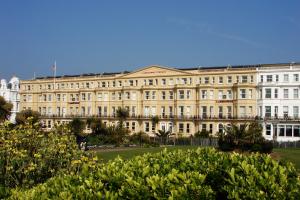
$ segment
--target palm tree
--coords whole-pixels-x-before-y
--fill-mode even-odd
[[[119,107],[116,112],[117,117],[119,120],[119,124],[122,128],[123,127],[123,123],[129,116],[129,111],[125,108],[123,108]]]
[[[0,122],[2,122],[8,119],[10,115],[11,109],[12,111],[13,106],[12,104],[7,102],[1,95],[0,98]]]
[[[164,145],[166,145],[167,139],[170,138],[168,137],[172,135],[171,131],[162,130],[158,130],[158,133],[155,133],[157,137],[158,135],[159,139],[160,137]]]
[[[157,116],[153,116],[151,119],[153,126],[155,126],[155,131],[156,129],[156,125],[157,125],[159,121],[159,117]]]

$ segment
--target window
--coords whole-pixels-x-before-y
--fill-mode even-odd
[[[83,93],[81,94],[81,98],[84,102],[86,100],[86,96],[85,93]]]
[[[202,90],[201,93],[201,98],[203,99],[207,99],[207,90]]]
[[[272,75],[267,75],[267,82],[272,82]]]
[[[249,89],[249,94],[248,98],[250,99],[254,98],[252,96],[253,94],[252,89]]]
[[[129,85],[132,86],[134,85],[134,81],[133,80],[129,80]]]
[[[213,131],[213,124],[209,124],[209,133],[212,133]]]
[[[274,93],[274,98],[278,98],[278,90],[279,89],[275,88]]]
[[[223,99],[223,90],[219,90],[218,93],[218,98],[219,100]]]
[[[56,100],[59,101],[60,101],[60,96],[62,95],[58,94],[56,96]]]
[[[293,114],[294,118],[298,118],[299,114],[299,107],[297,106],[293,106]]]
[[[254,78],[252,74],[250,77],[250,82],[253,83],[254,82]]]
[[[247,76],[242,76],[242,83],[247,83]]]
[[[48,101],[52,101],[52,95],[50,94],[48,94]],[[28,100],[31,101],[31,97],[30,99],[31,95],[27,96],[29,97]]]
[[[246,89],[240,89],[240,97],[241,99],[245,99],[246,97]]]
[[[223,77],[219,77],[219,84],[223,84]]]
[[[179,90],[179,99],[184,99],[184,90]]]
[[[163,86],[166,85],[166,79],[162,79],[162,84]]]
[[[285,134],[285,126],[283,125],[278,125],[279,132],[279,136],[284,136]]]
[[[153,85],[153,80],[151,79],[148,80],[148,85]]]
[[[202,131],[206,131],[207,129],[207,124],[202,124]]]
[[[203,106],[201,107],[202,113],[202,118],[207,118],[207,106]]]
[[[289,80],[289,75],[288,74],[284,74],[284,82],[288,82]]]
[[[292,125],[286,125],[286,136],[291,137],[292,135]]]
[[[184,115],[184,106],[179,106],[179,113],[180,117],[183,117]]]
[[[209,77],[205,77],[204,79],[204,83],[207,84],[209,83]]]
[[[293,129],[294,131],[294,137],[300,137],[300,126],[298,125],[294,125]]]
[[[148,100],[150,99],[150,91],[145,91],[145,99]]]
[[[244,106],[240,106],[240,117],[246,117],[246,107]]]
[[[293,76],[294,82],[298,82],[299,80],[299,74],[293,74]]]
[[[173,91],[169,91],[169,98],[170,100],[173,99]]]
[[[223,133],[223,124],[219,124],[218,127],[218,131],[219,133]]]
[[[276,108],[274,110],[275,112],[274,115],[276,119],[278,116],[278,106],[273,107]]]
[[[214,91],[212,90],[210,90],[210,99],[214,99]]]
[[[130,92],[125,92],[125,98],[128,100],[130,100]]]
[[[190,123],[187,123],[186,126],[186,132],[189,133],[190,133]]]
[[[161,93],[162,100],[165,100],[166,98],[166,93],[167,92],[163,91]]]
[[[260,81],[262,84],[263,80],[263,75],[261,75],[260,77]]]
[[[228,99],[232,99],[232,91],[231,90],[227,90],[227,97]]]
[[[179,132],[183,132],[184,130],[184,124],[183,123],[179,123]]]
[[[223,118],[223,107],[221,106],[219,106],[219,118]]]
[[[155,100],[156,98],[156,91],[152,91],[152,99]]]
[[[266,135],[271,135],[271,124],[266,124]]]
[[[284,97],[285,99],[289,98],[289,96],[288,89],[284,89]]]
[[[118,92],[118,100],[122,100],[122,93],[120,92]],[[148,96],[149,98],[149,93]]]
[[[187,90],[187,99],[190,99],[191,97],[191,90]]]
[[[298,99],[299,97],[299,90],[298,89],[294,89],[293,92],[294,92],[293,97],[294,95],[294,99]]]
[[[97,96],[97,100],[100,101],[102,100],[102,93],[98,93]]]
[[[275,75],[276,82],[279,82],[279,75]]]
[[[287,118],[289,116],[288,109],[289,109],[288,106],[283,106],[283,114],[284,118]]]
[[[230,83],[232,83],[232,76],[228,76],[227,78],[227,82]]]
[[[265,91],[265,98],[271,98],[271,88],[266,88]]]
[[[87,98],[88,96],[87,100],[90,101],[91,99],[91,93],[88,93],[88,94]],[[63,96],[65,96],[64,94]],[[64,101],[64,100],[63,99],[63,101]]]
[[[131,127],[132,131],[135,131],[135,122],[132,122],[132,129]]]
[[[149,122],[145,122],[144,126],[145,124],[145,130],[144,128],[145,132],[149,132],[150,131],[150,127]]]
[[[169,113],[170,117],[173,117],[173,107],[171,106],[169,106]]]
[[[265,117],[269,118],[270,116],[271,118],[271,106],[265,106]]]
[[[232,107],[231,106],[227,106],[227,116],[228,118],[232,118]]]

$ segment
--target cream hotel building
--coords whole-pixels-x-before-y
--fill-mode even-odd
[[[100,117],[105,124],[113,125],[117,122],[116,111],[119,107],[127,108],[130,114],[124,125],[132,132],[144,131],[151,136],[153,132],[161,129],[170,130],[174,133],[181,133],[188,136],[205,129],[214,135],[232,122],[241,123],[247,122],[251,119],[258,119],[265,120],[261,110],[266,101],[259,101],[263,84],[257,82],[261,80],[258,74],[271,68],[274,72],[274,67],[300,68],[299,64],[275,64],[273,65],[256,65],[213,67],[185,68],[181,69],[158,66],[148,66],[132,72],[114,73],[71,75],[52,77],[42,77],[31,80],[25,80],[21,81],[20,95],[21,99],[20,109],[31,109],[41,113],[44,127],[50,129],[56,124],[65,123],[75,117],[86,118],[94,116]],[[158,125],[154,126],[151,119],[154,115],[159,117]],[[269,123],[263,123],[269,128]],[[259,71],[262,67],[264,71]]]

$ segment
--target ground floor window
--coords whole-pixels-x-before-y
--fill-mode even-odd
[[[271,135],[271,124],[267,124],[266,127],[266,135]]]
[[[144,126],[145,125],[144,131],[145,129],[145,132],[149,132],[150,129],[149,122],[145,122]]]
[[[183,132],[184,130],[184,124],[183,123],[179,123],[179,132]]]
[[[219,124],[218,127],[218,131],[219,133],[223,133],[223,124]]]
[[[188,122],[186,125],[186,132],[189,133],[190,133],[190,124]]]
[[[279,136],[294,137],[300,137],[300,125],[284,125],[280,124],[279,126],[278,124],[278,130]]]
[[[294,128],[294,137],[300,137],[300,125],[295,125]]]

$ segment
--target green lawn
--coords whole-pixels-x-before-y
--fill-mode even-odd
[[[289,161],[295,164],[296,169],[297,167],[298,172],[300,172],[300,148],[277,148],[273,150],[273,152],[279,155],[279,160],[281,159]]]
[[[155,153],[159,152],[165,148],[166,147],[158,147],[142,148],[136,147],[134,148],[119,148],[115,149],[99,150],[95,150],[95,151],[99,158],[106,162],[117,157],[118,156],[122,157],[124,159],[129,159],[133,157],[138,155],[142,155],[146,153]],[[281,148],[277,148],[273,150],[274,154],[275,155],[273,157],[277,160],[287,160],[295,164],[295,166],[300,173],[300,149],[294,148],[289,148],[285,149]],[[171,151],[179,149],[187,150],[188,149],[195,149],[199,147],[197,146],[167,146],[166,148]]]
[[[187,150],[188,149],[195,149],[199,147],[197,146],[168,146],[166,147],[159,147],[139,148],[140,147],[132,148],[126,148],[102,150],[96,150],[94,151],[98,154],[96,155],[105,162],[106,162],[117,157],[118,156],[122,157],[124,159],[129,159],[135,156],[142,155],[146,153],[156,153],[161,151],[165,148],[166,148],[170,151],[173,151],[179,149]]]

